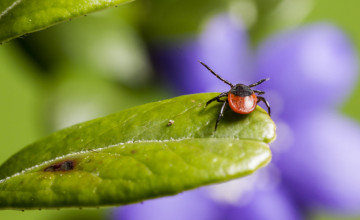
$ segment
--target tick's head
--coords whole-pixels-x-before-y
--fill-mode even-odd
[[[236,84],[235,86],[231,87],[230,93],[231,93],[238,96],[244,97],[249,96],[253,94],[253,90],[248,86],[243,84]]]

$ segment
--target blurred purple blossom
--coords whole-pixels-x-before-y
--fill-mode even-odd
[[[253,73],[253,55],[248,40],[247,34],[240,24],[229,22],[228,17],[224,16],[220,16],[215,18],[207,24],[203,32],[197,38],[184,40],[179,40],[174,43],[158,45],[153,46],[151,51],[154,63],[157,70],[163,77],[167,79],[173,89],[179,94],[185,94],[215,91],[222,91],[228,89],[228,85],[221,83],[214,77],[210,77],[209,73],[203,66],[198,63],[199,60],[210,65],[215,71],[225,75],[229,81],[233,82],[244,81],[249,82],[254,78]]]
[[[202,60],[227,80],[235,83],[240,82],[248,84],[269,76],[271,80],[258,87],[268,92],[265,95],[272,105],[273,117],[278,127],[278,139],[270,146],[273,150],[273,161],[267,168],[260,170],[248,177],[213,186],[206,187],[183,193],[177,196],[158,199],[119,208],[116,212],[117,219],[129,220],[148,219],[228,219],[260,219],[264,220],[281,219],[293,220],[305,218],[306,212],[317,210],[335,212],[339,214],[360,213],[360,176],[357,170],[360,165],[360,129],[359,125],[336,112],[334,108],[343,102],[351,91],[357,78],[357,58],[352,45],[342,31],[328,23],[319,23],[277,34],[262,43],[256,53],[251,52],[246,31],[224,14],[211,20],[198,38],[161,46],[152,47],[154,62],[159,71],[166,76],[171,86],[181,94],[214,91],[222,92],[230,88],[208,73],[196,60]]]
[[[283,182],[296,198],[300,201],[302,205],[323,209],[346,212],[360,212],[360,177],[358,169],[360,166],[360,162],[359,158],[360,154],[360,128],[358,124],[332,110],[325,109],[317,111],[310,114],[301,121],[292,124],[292,129],[296,137],[294,145],[281,155],[276,163],[281,170],[283,178]]]
[[[260,78],[271,76],[271,82],[261,85],[263,89],[273,94],[282,100],[279,104],[282,108],[275,111],[283,116],[293,117],[294,111],[298,114],[303,112],[308,113],[316,108],[329,107],[333,107],[342,103],[346,100],[347,95],[351,92],[357,77],[357,59],[353,45],[349,41],[345,34],[337,28],[327,23],[319,23],[300,28],[276,35],[265,42],[260,46],[257,52],[257,56],[256,71]]]

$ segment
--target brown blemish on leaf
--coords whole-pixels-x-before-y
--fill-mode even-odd
[[[49,166],[44,169],[45,172],[50,172],[65,171],[69,171],[74,169],[75,165],[75,161],[71,160],[66,160],[68,161],[63,161]]]
[[[131,154],[135,154],[137,151],[138,150],[131,150]]]

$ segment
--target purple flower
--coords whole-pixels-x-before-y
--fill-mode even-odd
[[[355,212],[359,212],[360,206],[360,177],[359,172],[360,162],[359,158],[360,154],[360,128],[358,124],[332,110],[320,110],[310,114],[300,122],[294,123],[292,125],[293,132],[296,134],[293,146],[287,151],[282,153],[276,162],[283,175],[283,182],[296,198],[305,206],[310,206],[314,209],[318,208],[325,209],[329,211]]]
[[[241,206],[230,206],[227,212],[222,219],[234,220],[243,219],[254,219],[278,220],[283,219],[289,220],[293,220],[302,219],[302,215],[295,205],[290,196],[286,193],[282,187],[278,187],[274,189],[267,188],[262,190],[258,190],[254,193],[253,198],[248,204]]]
[[[207,64],[217,72],[221,73],[224,77],[231,82],[245,81],[249,83],[253,82],[253,56],[248,43],[248,37],[241,25],[230,22],[228,17],[224,16],[220,16],[214,18],[206,27],[202,34],[196,38],[182,40],[175,43],[158,45],[152,46],[152,56],[156,68],[170,84],[172,89],[179,94],[184,94],[204,92],[222,91],[229,90],[228,85],[219,82],[217,78],[213,77],[203,66],[199,64],[199,60]]]
[[[357,58],[352,45],[342,31],[332,25],[325,23],[319,23],[289,31],[275,36],[269,39],[260,46],[257,55],[256,71],[260,77],[271,77],[271,83],[263,84],[261,87],[280,98],[282,103],[279,103],[282,112],[276,111],[284,116],[291,118],[294,113],[298,114],[304,112],[313,111],[314,108],[325,107],[332,107],[340,104],[344,101],[356,82],[357,74]]]
[[[265,95],[272,105],[273,117],[278,126],[278,138],[271,146],[273,150],[273,162],[266,168],[258,171],[251,176],[218,185],[206,187],[183,193],[177,196],[147,201],[142,204],[130,205],[117,209],[117,219],[131,220],[144,219],[254,219],[303,219],[305,212],[310,210],[333,211],[341,214],[360,213],[360,176],[356,170],[360,165],[360,135],[360,126],[336,112],[334,108],[342,103],[351,90],[357,77],[357,58],[352,45],[342,31],[330,24],[320,23],[292,30],[273,36],[261,44],[255,55],[251,52],[246,32],[240,25],[233,22],[229,17],[222,15],[212,19],[198,38],[172,44],[153,47],[153,55],[156,66],[166,77],[173,88],[181,94],[212,91],[227,91],[228,87],[210,74],[196,60],[202,60],[223,77],[233,83],[239,82],[248,84],[269,76],[271,80],[258,87],[266,91]]]
[[[176,196],[168,197],[147,201],[143,203],[125,206],[117,210],[116,216],[120,216],[119,220],[120,219],[143,220],[143,219],[152,220],[166,219],[179,220],[187,219],[208,220],[214,220],[221,219],[221,215],[222,211],[219,209],[218,205],[202,195],[199,191],[195,190],[180,194]]]
[[[355,169],[360,166],[360,160],[355,159],[360,155],[360,135],[360,126],[334,111],[334,107],[342,103],[352,90],[357,77],[357,58],[353,47],[343,32],[331,25],[322,23],[309,26],[287,32],[269,39],[259,48],[257,60],[257,73],[263,77],[265,72],[271,77],[271,83],[262,85],[264,89],[275,95],[269,98],[275,107],[277,103],[281,108],[276,111],[276,120],[280,125],[278,132],[279,140],[274,143],[275,150],[284,151],[275,155],[274,161],[281,171],[284,185],[291,191],[293,196],[305,207],[313,209],[320,208],[328,211],[339,212],[360,212],[360,184],[359,186],[360,176]]]

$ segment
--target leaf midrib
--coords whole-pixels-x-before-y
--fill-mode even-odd
[[[23,174],[37,168],[53,162],[59,160],[69,157],[77,155],[84,154],[92,152],[100,151],[123,145],[131,144],[146,143],[159,143],[174,142],[178,142],[186,140],[211,139],[230,139],[228,138],[217,138],[213,137],[209,138],[194,138],[189,137],[185,138],[174,139],[160,140],[143,140],[131,141],[115,144],[100,148],[87,150],[83,150],[66,154],[46,161],[40,162],[42,163],[27,168],[22,170],[21,171],[9,176],[2,179],[0,179],[0,184],[6,181],[7,180],[19,175]],[[231,138],[231,140],[240,141],[249,141],[261,143],[267,143],[258,140],[252,139],[239,139]]]
[[[14,8],[21,3],[22,3],[22,0],[18,0],[14,2],[3,11],[0,13],[0,20]]]

